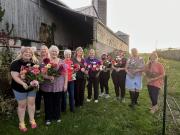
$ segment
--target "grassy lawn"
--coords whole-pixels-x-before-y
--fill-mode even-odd
[[[128,105],[130,101],[128,91],[126,94],[126,103],[121,103],[115,99],[115,94],[113,86],[110,80],[110,99],[105,99],[101,98],[98,104],[93,103],[95,102],[85,103],[84,108],[77,108],[75,113],[73,114],[68,111],[62,115],[62,123],[58,124],[54,122],[51,126],[48,127],[44,125],[44,121],[43,116],[36,119],[38,124],[39,128],[33,130],[29,128],[29,131],[25,134],[32,135],[55,135],[59,134],[64,135],[161,135],[162,123],[160,112],[154,115],[150,114],[148,109],[150,105],[150,102],[146,86],[144,86],[139,99],[140,105],[134,110],[130,109]],[[180,90],[177,92],[180,87],[180,74],[178,71],[180,68],[180,62],[166,60],[162,60],[166,66],[168,78],[170,80],[168,89],[170,95],[176,95],[176,99],[180,99]],[[21,134],[18,129],[18,120],[16,114],[12,118],[0,120],[0,135],[17,135]]]

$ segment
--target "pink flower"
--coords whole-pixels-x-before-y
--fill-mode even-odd
[[[31,71],[34,75],[38,75],[40,72],[40,70],[36,68],[33,68],[35,69],[31,69],[33,70]]]
[[[85,70],[85,68],[81,68],[81,71],[84,72]]]
[[[39,87],[39,82],[36,80],[34,80],[30,82],[30,85],[33,87]]]

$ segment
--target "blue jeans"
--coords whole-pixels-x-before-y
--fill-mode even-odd
[[[73,112],[74,112],[74,81],[69,81],[68,84],[68,88],[67,89],[69,96],[69,101],[70,111]],[[63,113],[64,112],[66,111],[67,101],[66,103],[67,92],[63,92],[62,103],[62,109],[61,107]]]

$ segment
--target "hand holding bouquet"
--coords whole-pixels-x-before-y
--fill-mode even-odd
[[[32,66],[28,64],[29,65],[23,66],[21,67],[20,76],[20,77],[25,83],[29,85],[27,89],[34,88],[32,89],[38,90],[39,88],[39,82],[41,82],[45,79],[43,79],[43,75],[40,69],[39,65],[36,65]],[[24,88],[24,85],[23,86]]]

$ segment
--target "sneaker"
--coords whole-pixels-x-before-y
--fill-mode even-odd
[[[99,96],[99,97],[103,97],[105,95],[103,91]]]
[[[158,111],[158,106],[156,104],[155,107],[154,105],[150,111],[150,113],[154,114],[155,113]]]
[[[98,100],[93,101],[96,103],[98,103]]]
[[[61,123],[61,119],[59,119],[55,122],[60,123]]]
[[[87,102],[92,102],[90,101],[92,100],[87,98]]]
[[[108,98],[110,98],[110,96],[111,95],[107,94],[105,96],[106,100]]]
[[[125,98],[122,98],[121,101],[123,103],[125,103]]]
[[[45,124],[47,125],[45,126],[49,126],[51,123],[51,121],[50,120],[46,120]]]

